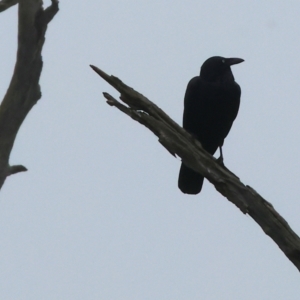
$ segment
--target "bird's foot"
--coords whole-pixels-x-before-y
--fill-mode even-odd
[[[219,165],[223,167],[225,167],[224,162],[223,156],[221,156],[216,160]]]
[[[222,157],[220,157],[216,160],[219,165],[228,172],[232,175],[238,179],[240,178],[238,177],[225,166],[224,161]]]

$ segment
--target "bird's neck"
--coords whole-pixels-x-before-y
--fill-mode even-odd
[[[221,83],[234,82],[234,77],[232,72],[230,68],[225,71],[226,72],[218,73],[213,73],[207,72],[209,73],[201,72],[200,74],[200,78],[204,81],[210,82],[213,83]]]

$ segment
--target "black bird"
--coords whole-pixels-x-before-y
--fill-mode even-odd
[[[187,87],[184,100],[183,127],[191,134],[200,141],[204,149],[208,152],[213,155],[219,147],[220,149],[220,161],[223,161],[222,148],[223,143],[231,128],[232,124],[236,117],[239,109],[241,91],[240,87],[235,81],[230,66],[243,62],[245,60],[238,58],[227,58],[216,56],[208,59],[204,62],[201,68],[200,75],[191,79]],[[198,194],[202,188],[204,177],[186,166],[182,163],[179,175],[178,184],[179,189],[184,193],[189,194]]]

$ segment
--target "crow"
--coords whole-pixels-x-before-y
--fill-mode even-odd
[[[239,109],[241,91],[240,87],[235,81],[230,66],[243,62],[245,60],[238,58],[226,58],[218,56],[214,56],[206,60],[201,67],[200,75],[193,78],[189,81],[184,99],[183,127],[200,142],[203,148],[212,155],[220,148],[220,156],[219,160],[223,163],[222,145],[231,128],[232,124],[236,117]],[[179,174],[178,185],[179,189],[184,193],[189,194],[198,194],[202,188],[204,177],[182,163]]]

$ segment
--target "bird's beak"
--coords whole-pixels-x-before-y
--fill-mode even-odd
[[[227,58],[226,61],[226,63],[230,66],[237,64],[242,63],[244,60],[240,58]]]

